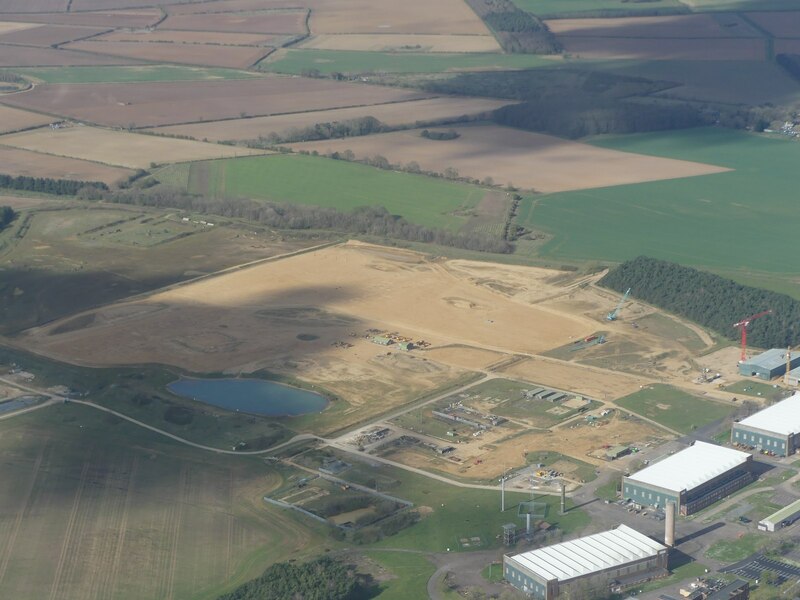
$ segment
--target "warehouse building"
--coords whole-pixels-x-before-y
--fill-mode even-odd
[[[795,393],[793,396],[766,408],[734,424],[731,433],[731,440],[734,445],[744,446],[779,456],[788,456],[796,452],[800,444],[800,393]]]
[[[775,348],[766,351],[745,361],[739,363],[739,371],[741,375],[748,376],[757,377],[768,381],[774,378],[783,375],[786,371],[787,355],[787,350],[783,349]],[[800,366],[800,353],[797,353],[790,357],[790,369]]]
[[[698,441],[691,446],[623,479],[622,492],[623,497],[637,504],[665,509],[668,502],[675,502],[683,516],[692,514],[710,505],[753,481],[752,456],[748,453]]]
[[[800,367],[792,369],[789,373],[788,380],[788,385],[796,387],[800,385]]]
[[[760,521],[758,524],[758,530],[773,532],[777,530],[791,525],[798,520],[800,520],[800,500],[798,500]]]
[[[548,600],[560,597],[592,597],[591,591],[596,590],[606,594],[613,584],[633,584],[667,574],[668,565],[668,548],[631,528],[624,525],[620,525],[615,529],[511,556],[504,556],[504,578],[514,586],[536,600]]]

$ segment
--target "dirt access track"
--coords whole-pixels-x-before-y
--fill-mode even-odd
[[[467,261],[429,260],[419,253],[353,242],[263,264],[178,287],[135,301],[115,304],[90,313],[29,331],[20,341],[29,348],[67,362],[101,365],[155,362],[179,366],[192,371],[252,370],[284,361],[301,361],[310,356],[335,354],[340,362],[360,361],[357,352],[330,346],[335,342],[361,339],[368,328],[393,331],[437,344],[464,344],[515,352],[536,353],[592,332],[597,325],[588,318],[531,305],[531,298],[551,294],[556,288],[547,282],[558,272],[543,269],[497,265],[497,272],[487,276],[487,264]],[[504,294],[493,290],[495,276],[505,281]],[[369,343],[369,347],[386,355],[387,348]],[[302,379],[304,372],[293,372]]]

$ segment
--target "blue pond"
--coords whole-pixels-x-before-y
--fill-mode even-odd
[[[319,394],[274,382],[256,379],[205,379],[183,378],[167,385],[170,391],[181,396],[231,411],[239,411],[258,415],[275,417],[282,416],[294,416],[320,412],[327,406],[327,400]]]

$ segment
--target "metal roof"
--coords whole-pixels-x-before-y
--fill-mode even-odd
[[[507,558],[548,581],[556,579],[563,581],[583,576],[650,557],[655,556],[666,547],[633,529],[625,525],[620,525],[615,529],[530,551]]]
[[[800,500],[798,500],[762,520],[762,522],[766,521],[776,525],[787,519],[789,519],[799,513],[800,513]]]
[[[627,478],[631,481],[655,486],[678,493],[683,490],[689,491],[718,476],[746,462],[751,457],[748,453],[719,446],[700,441],[696,441],[693,445],[646,468]]]
[[[742,363],[744,365],[752,365],[771,370],[782,366],[786,364],[786,349],[774,348],[766,351],[747,360]]]
[[[782,435],[791,435],[800,432],[800,393],[797,393],[784,400],[766,408],[740,421],[740,424],[775,433]]]

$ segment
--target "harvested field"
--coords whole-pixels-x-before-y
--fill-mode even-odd
[[[321,153],[350,150],[359,158],[382,155],[394,164],[416,161],[422,169],[441,173],[448,168],[456,168],[460,175],[478,179],[491,177],[496,184],[508,184],[545,193],[568,190],[587,189],[724,172],[729,169],[705,164],[671,160],[617,152],[598,152],[595,147],[554,137],[497,126],[478,125],[445,127],[457,131],[461,136],[453,140],[434,140],[423,138],[418,130],[412,130],[337,140],[292,144],[296,150],[315,150]]]
[[[117,27],[142,28],[155,25],[162,17],[161,10],[150,8],[148,9],[134,10],[79,12],[30,14],[26,13],[16,14],[3,14],[2,19],[8,21],[23,21],[55,25],[59,24],[76,26]]]
[[[188,140],[184,140],[87,127],[71,127],[56,129],[44,128],[23,133],[0,136],[0,144],[33,151],[98,162],[135,169],[148,167],[152,163],[169,163],[263,154],[263,151],[232,147]]]
[[[258,116],[422,99],[430,95],[417,92],[362,84],[279,76],[267,76],[258,79],[231,81],[205,81],[146,83],[131,85],[119,83],[88,85],[42,85],[27,93],[3,97],[1,102],[100,124],[127,127],[132,123],[140,127],[219,120],[244,115]]]
[[[273,4],[276,9],[280,9],[281,4],[287,4],[278,0],[272,3],[267,0],[212,0],[202,2],[175,4],[166,7],[167,13],[171,15],[194,14],[203,14],[248,11],[261,11]]]
[[[78,26],[60,26],[36,25],[35,27],[0,35],[0,43],[28,45],[48,47],[65,43],[70,41],[93,36],[103,33],[106,29]]]
[[[30,128],[48,124],[52,122],[52,118],[48,116],[16,109],[0,105],[0,133],[6,133]]]
[[[178,31],[174,30],[157,29],[154,30],[115,31],[97,38],[98,41],[117,42],[140,42],[186,44],[208,44],[238,46],[250,46],[277,45],[287,37],[261,34],[215,32]]]
[[[189,44],[95,41],[91,40],[67,44],[64,48],[140,60],[218,67],[245,68],[252,66],[266,56],[271,50],[263,47],[229,46]]]
[[[314,36],[297,47],[313,49],[392,52],[397,51],[432,52],[499,52],[501,48],[495,38],[490,35],[434,35],[412,34],[323,34]]]
[[[760,33],[742,18],[735,14],[702,14],[647,17],[617,18],[558,19],[545,22],[555,35],[572,37],[579,36],[619,38],[707,38],[760,37]]]
[[[35,23],[24,23],[6,22],[0,21],[0,36],[4,36],[14,32],[27,30],[30,29],[40,27],[40,25]]]
[[[679,60],[766,60],[766,43],[764,39],[748,38],[689,39],[664,38],[660,39],[616,38],[581,36],[557,36],[565,50],[576,58],[593,59]]]
[[[796,38],[800,37],[800,11],[782,11],[780,12],[748,12],[747,17],[769,32],[769,33],[778,38]]]
[[[49,48],[0,44],[0,67],[27,67],[50,66],[82,66],[105,65],[131,65],[140,64],[140,62],[130,59],[118,57],[109,57],[87,53]]]
[[[279,10],[238,12],[233,13],[187,14],[170,14],[161,25],[163,29],[262,34],[303,34],[307,32],[305,23],[307,14],[305,9],[283,11]]]
[[[44,177],[85,181],[102,181],[110,184],[129,176],[133,172],[128,170],[75,159],[46,155],[19,149],[0,146],[0,166],[3,173],[14,176]]]
[[[371,116],[390,126],[395,126],[476,115],[494,110],[509,103],[507,101],[472,98],[454,98],[436,98],[403,102],[396,102],[360,107],[286,114],[266,117],[228,120],[216,122],[173,126],[158,128],[153,131],[216,141],[256,139],[260,136],[267,136],[271,133],[285,134],[291,130],[311,127],[319,123],[327,123]]]
[[[410,0],[401,3],[394,0],[309,0],[304,4],[311,9],[310,29],[313,34],[338,33],[358,34],[365,33],[465,34],[491,35],[489,31],[477,15],[461,0],[440,0],[435,3],[424,0]]]
[[[69,361],[97,364],[156,362],[183,366],[193,371],[252,370],[265,366],[312,381],[321,376],[320,363],[326,362],[327,378],[344,386],[368,363],[374,368],[400,363],[395,367],[434,376],[450,369],[429,361],[422,361],[416,353],[395,353],[364,340],[351,349],[331,348],[336,340],[359,341],[348,336],[373,327],[440,344],[460,343],[534,353],[569,340],[570,336],[585,335],[596,326],[589,319],[542,309],[517,298],[503,296],[473,281],[486,265],[467,261],[429,262],[419,253],[357,243],[351,243],[261,265],[161,293],[139,301],[114,305],[97,311],[94,323],[83,330],[53,335],[52,326],[29,331],[25,341],[33,348]],[[184,338],[224,331],[234,346],[221,354],[211,348],[201,351],[179,344]],[[528,289],[536,288],[552,271],[519,267],[519,278],[529,272]],[[118,318],[136,308],[153,310],[139,317]],[[312,342],[297,340],[298,333],[314,334],[319,338]],[[357,386],[361,393],[369,391],[368,379]],[[123,335],[130,341],[123,345],[111,342]],[[520,329],[521,322],[531,325]]]

